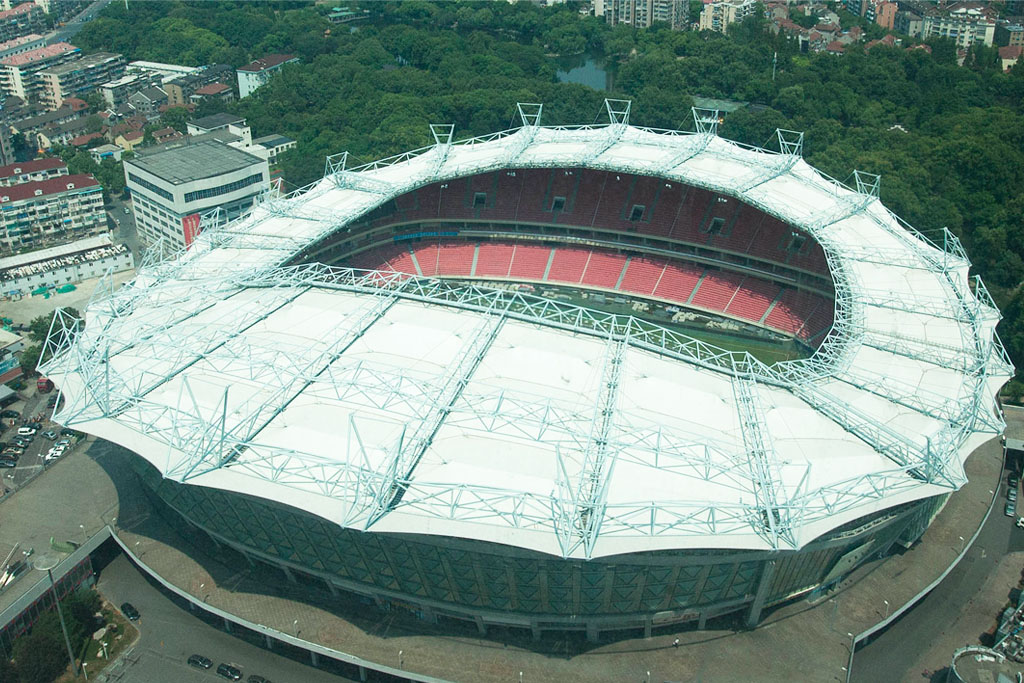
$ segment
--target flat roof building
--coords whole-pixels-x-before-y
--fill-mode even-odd
[[[152,72],[137,72],[123,75],[119,78],[100,85],[99,90],[110,107],[115,109],[128,102],[130,96],[135,93],[160,84],[161,80],[160,75]]]
[[[54,241],[88,236],[106,231],[106,217],[103,209],[102,188],[94,177],[86,175],[68,175],[0,188],[0,246],[9,252],[28,247],[38,247]]]
[[[172,245],[188,246],[197,234],[198,215],[219,208],[229,221],[239,217],[251,207],[258,195],[269,188],[269,167],[266,160],[214,140],[193,141],[186,139],[165,149],[145,153],[124,162],[126,182],[133,198],[136,224],[140,237],[149,244],[163,237]]]
[[[296,141],[281,135],[276,134],[272,134],[255,139],[253,142],[255,146],[259,146],[266,150],[267,158],[270,163],[276,163],[278,155],[296,146]]]
[[[237,74],[239,93],[239,97],[243,98],[249,95],[265,83],[275,74],[282,69],[285,64],[299,62],[299,57],[288,54],[271,54],[237,69]]]
[[[39,97],[41,103],[49,109],[56,109],[68,98],[83,96],[97,89],[100,85],[122,76],[125,69],[125,60],[121,54],[105,52],[99,52],[38,72],[42,87]]]
[[[57,287],[104,275],[111,268],[115,273],[134,268],[134,256],[125,244],[113,244],[109,234],[101,234],[54,247],[39,250],[0,259],[0,293],[6,294],[15,293],[27,294],[41,287]]]

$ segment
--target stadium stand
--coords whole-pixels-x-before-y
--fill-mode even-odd
[[[484,243],[479,246],[476,268],[474,274],[478,277],[508,277],[510,269],[515,246],[510,244],[494,243]]]

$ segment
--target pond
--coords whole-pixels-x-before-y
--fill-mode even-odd
[[[603,55],[585,53],[567,57],[561,57],[554,59],[558,67],[556,75],[559,82],[579,83],[597,90],[612,90],[614,75],[611,69],[607,67]]]

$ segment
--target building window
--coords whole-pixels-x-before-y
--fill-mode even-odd
[[[798,252],[803,247],[807,240],[807,236],[796,232],[792,232],[787,250],[793,252]]]
[[[241,180],[216,187],[190,192],[185,194],[185,202],[188,203],[229,193],[258,183],[262,181],[263,177],[262,173],[257,173]]]
[[[130,173],[128,175],[129,180],[169,201],[173,201],[173,195],[169,192],[142,178]]]
[[[476,192],[474,195],[473,208],[482,208],[486,206],[487,194],[484,192]]]
[[[563,211],[566,202],[566,198],[561,196],[554,197],[552,202],[551,211],[556,213]]]
[[[632,222],[636,222],[642,220],[645,209],[645,205],[633,205],[630,213],[629,220]]]
[[[714,217],[711,221],[706,231],[709,234],[713,235],[717,235],[721,234],[723,229],[725,225],[725,219],[720,217]]]

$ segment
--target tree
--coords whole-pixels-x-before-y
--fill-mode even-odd
[[[14,642],[13,657],[21,683],[50,683],[64,672],[68,665],[67,653],[62,637],[58,617],[55,611],[44,614],[39,618],[29,634],[22,636]]]
[[[167,127],[171,127],[184,134],[187,128],[187,122],[190,118],[190,114],[186,108],[179,106],[167,108],[160,118],[161,122]]]
[[[40,343],[44,342],[51,327],[52,322],[56,315],[56,311],[49,315],[38,316],[29,323],[29,338]],[[67,307],[63,309],[66,314],[77,319],[81,317],[79,311],[73,307]]]

